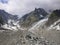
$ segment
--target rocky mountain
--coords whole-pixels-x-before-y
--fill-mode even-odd
[[[39,21],[40,20],[45,18],[48,14],[43,8],[35,8],[35,10],[25,15],[21,18],[20,19],[20,23],[21,27],[26,27],[33,26],[31,25]]]
[[[17,21],[16,20],[19,18],[17,17],[19,16],[10,14],[3,10],[0,10],[0,15],[4,21],[4,23],[7,23],[9,19]]]
[[[12,18],[11,17],[7,19],[10,19],[10,20],[8,20],[9,25],[8,24],[3,25],[3,27],[5,27],[8,28],[8,30],[7,29],[2,30],[2,28],[0,29],[0,45],[60,45],[60,15],[59,14],[60,14],[60,10],[55,10],[48,16],[47,15],[43,15],[38,11],[39,9],[37,10],[39,13],[36,14],[36,12],[35,11],[33,11],[32,12],[22,17],[20,20],[21,22],[17,21],[17,22],[14,22],[14,20],[11,20]],[[31,24],[34,24],[29,29],[25,29],[23,30],[20,28],[18,23],[20,23],[22,25],[23,24],[24,27],[27,25],[27,26],[30,26]],[[39,15],[40,13],[41,15]],[[58,29],[59,31],[57,31]],[[30,21],[28,22],[28,21]],[[35,23],[35,22],[37,22]],[[13,24],[15,24],[13,25]],[[11,29],[9,30],[9,29]],[[35,9],[36,10],[36,9]],[[40,9],[41,10],[41,9]],[[34,13],[33,12],[34,12]],[[36,15],[35,14],[36,14]],[[37,14],[38,14],[38,15]],[[42,16],[41,15],[42,15]],[[39,17],[40,16],[40,17]],[[11,18],[11,19],[10,18]],[[12,22],[11,22],[12,21]],[[10,23],[11,22],[11,23]],[[30,23],[31,23],[31,24]],[[18,27],[19,27],[19,28]],[[13,31],[14,30],[14,31]],[[16,31],[17,30],[17,31]]]

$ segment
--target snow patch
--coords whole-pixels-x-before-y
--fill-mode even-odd
[[[9,19],[7,24],[6,24],[2,26],[3,28],[15,31],[19,30],[16,28],[19,28],[19,23],[18,25],[19,21],[15,22],[14,20]]]
[[[6,29],[12,30],[13,31],[24,30],[25,30],[25,28],[21,28],[19,24],[19,21],[16,22],[16,21],[9,19],[7,24],[3,25],[2,27]]]
[[[42,15],[40,15],[40,17],[45,17]]]

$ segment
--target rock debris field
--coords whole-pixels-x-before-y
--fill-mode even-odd
[[[1,32],[0,30],[0,45],[60,45],[59,41],[60,42],[59,38],[60,36],[60,31],[51,31],[53,32],[49,31],[43,31],[44,33],[42,35],[34,34],[26,30],[24,31],[25,30],[21,30],[15,31],[8,30]],[[55,34],[55,32],[56,32],[56,33]]]

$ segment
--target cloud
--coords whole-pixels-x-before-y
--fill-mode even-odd
[[[16,14],[21,16],[20,17],[25,14],[31,12],[29,11],[35,10],[33,9],[37,7],[38,9],[39,7],[42,8],[47,9],[45,10],[52,9],[60,9],[60,0],[8,0],[8,3],[6,4],[0,3],[0,9],[3,9],[8,12],[12,14]]]

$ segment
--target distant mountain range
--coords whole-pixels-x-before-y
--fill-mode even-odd
[[[6,12],[6,11],[3,10],[0,10],[0,23],[4,22],[4,24],[6,24],[9,25],[11,27],[15,25],[15,26],[18,26],[19,25],[20,27],[24,27],[24,28],[31,28],[31,31],[33,28],[36,28],[37,29],[37,27],[40,27],[40,28],[45,26],[50,27],[51,25],[55,25],[56,26],[56,25],[60,25],[59,19],[60,19],[60,10],[54,10],[54,11],[53,10],[51,14],[48,14],[43,8],[35,8],[35,10],[30,12],[31,13],[25,14],[23,17],[20,18],[19,20],[17,15],[13,15]],[[1,22],[1,16],[3,21]],[[9,24],[7,24],[9,20]],[[14,20],[13,22],[12,20]],[[56,21],[58,21],[57,23]],[[54,24],[56,22],[56,24]],[[41,25],[43,25],[41,26]],[[36,26],[38,26],[36,27]],[[11,21],[12,21],[12,22]],[[31,27],[32,27],[32,28]]]
[[[42,8],[35,8],[35,10],[30,12],[31,13],[29,13],[25,15],[21,18],[20,19],[20,23],[21,27],[28,27],[42,19],[43,19],[49,14]]]

